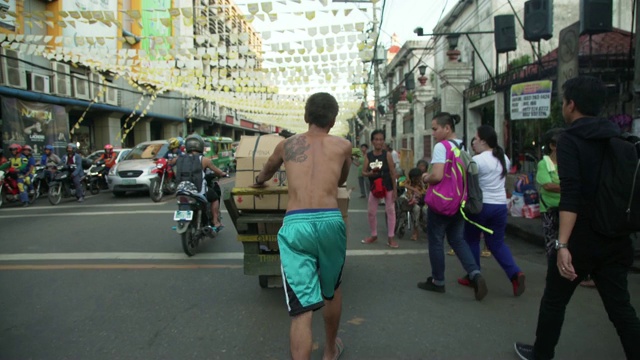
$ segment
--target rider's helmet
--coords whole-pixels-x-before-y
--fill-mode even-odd
[[[201,136],[200,136],[196,134],[188,136],[185,142],[186,151],[189,152],[195,151],[201,153],[205,152],[204,151],[204,141]]]
[[[14,143],[15,144],[11,144],[9,148],[10,152],[14,150],[17,150],[17,153],[20,153],[22,150],[22,146],[18,144]]]
[[[24,151],[28,151],[32,152],[34,150],[28,145],[24,145],[22,148],[23,153]]]
[[[176,149],[180,147],[180,143],[178,139],[174,137],[173,137],[168,140],[169,144],[169,150],[172,150]]]
[[[110,144],[106,144],[104,147],[104,151],[107,153],[109,153],[113,152],[113,146]]]
[[[54,147],[51,145],[45,145],[44,149],[47,150],[53,151]]]
[[[73,143],[68,143],[66,148],[68,151],[70,147],[71,149],[71,151],[74,152],[77,150],[77,146]]]

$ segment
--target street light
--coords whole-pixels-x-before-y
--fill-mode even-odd
[[[460,34],[450,34],[452,35],[447,35],[446,38],[448,42],[449,46],[449,50],[455,50],[457,47]]]
[[[428,66],[423,64],[423,65],[418,66],[418,69],[421,76],[419,77],[418,78],[418,82],[419,80],[421,86],[425,86],[427,79],[426,75],[425,77],[427,67]]]

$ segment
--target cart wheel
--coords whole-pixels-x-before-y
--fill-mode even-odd
[[[259,283],[260,287],[264,289],[268,288],[268,276],[264,275],[259,275]]]

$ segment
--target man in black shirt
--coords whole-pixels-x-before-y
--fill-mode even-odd
[[[609,138],[619,135],[620,131],[614,123],[597,117],[605,104],[606,90],[603,83],[597,78],[582,76],[565,81],[562,108],[563,117],[569,126],[558,142],[558,166],[561,190],[561,198],[559,206],[560,225],[558,238],[555,242],[555,250],[549,258],[545,289],[540,305],[535,345],[515,344],[516,353],[523,359],[552,359],[559,339],[567,305],[580,281],[590,274],[596,285],[606,310],[617,331],[627,359],[640,359],[640,322],[630,302],[627,280],[627,274],[633,262],[633,252],[631,240],[628,236],[616,238],[608,238],[594,232],[590,225],[588,212],[592,209],[599,177],[608,175],[599,173],[605,147]]]

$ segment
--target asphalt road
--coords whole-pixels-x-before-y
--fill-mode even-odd
[[[171,229],[174,198],[166,197],[164,202],[154,205],[145,193],[117,199],[107,192],[87,198],[83,205],[65,199],[59,206],[52,206],[43,198],[30,208],[2,207],[0,214],[0,359],[288,359],[288,317],[282,289],[261,289],[256,277],[244,276],[242,268],[242,245],[235,240],[236,233],[228,217],[222,221],[227,225],[216,239],[205,244],[194,258],[187,258],[182,252],[179,238]],[[542,250],[518,239],[507,239],[516,260],[527,276],[527,290],[521,298],[513,298],[510,283],[493,258],[483,259],[483,270],[489,286],[489,295],[481,302],[474,301],[472,290],[457,285],[455,279],[464,273],[456,258],[447,256],[447,292],[443,294],[428,293],[415,287],[430,274],[426,240],[412,242],[406,237],[400,241],[401,249],[391,250],[381,242],[370,245],[359,244],[368,233],[365,201],[354,194],[350,204],[348,250],[343,282],[344,304],[340,335],[346,347],[343,359],[516,359],[512,347],[513,341],[533,340],[539,301],[543,290],[546,267]],[[623,359],[623,352],[614,329],[608,320],[596,290],[578,288],[570,304],[557,353],[559,359]],[[314,319],[315,359],[320,359],[323,342],[322,318],[318,312]],[[629,274],[633,305],[640,311],[640,275]],[[379,216],[381,234],[383,215],[381,206]]]

